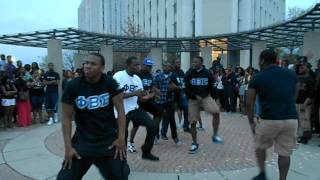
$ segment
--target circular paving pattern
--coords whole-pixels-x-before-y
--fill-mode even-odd
[[[153,153],[161,158],[159,162],[154,162],[143,160],[141,158],[141,151],[139,147],[143,144],[145,136],[145,128],[140,128],[135,139],[135,145],[137,148],[138,152],[132,154],[128,153],[128,162],[132,171],[147,172],[176,173],[181,172],[195,173],[196,172],[209,172],[223,170],[237,170],[255,166],[256,165],[254,153],[253,140],[251,132],[246,117],[239,114],[233,114],[221,113],[220,134],[224,139],[225,143],[223,144],[213,144],[211,140],[212,133],[211,118],[207,113],[202,113],[202,117],[205,131],[198,131],[198,142],[200,145],[199,153],[192,155],[188,153],[191,143],[191,135],[182,131],[181,129],[178,129],[178,135],[183,145],[176,146],[171,138],[167,141],[161,140],[159,144],[154,146]],[[49,151],[59,156],[63,157],[64,152],[63,139],[61,131],[58,131],[48,136],[45,142]],[[168,137],[170,137],[170,130],[168,133]]]

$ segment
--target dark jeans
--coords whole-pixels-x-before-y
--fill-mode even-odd
[[[178,109],[183,111],[184,120],[183,129],[188,129],[189,127],[188,112],[188,101],[186,95],[184,93],[179,95],[181,96],[179,97],[177,103],[176,101]]]
[[[221,105],[224,110],[226,109],[225,102],[224,89],[218,89],[219,101]]]
[[[58,101],[59,95],[57,91],[49,91],[48,93],[48,90],[45,94],[45,107],[47,111],[48,112],[52,112],[56,113],[57,111]]]
[[[83,157],[83,155],[81,159],[73,158],[72,163],[71,169],[61,169],[59,173],[58,172],[57,180],[81,180],[83,176],[84,176],[91,166],[93,164],[98,168],[100,172],[104,179],[109,180],[128,180],[128,176],[130,173],[130,169],[126,161],[122,161],[118,159],[114,159],[113,157]]]
[[[144,145],[141,148],[144,154],[145,153],[150,153],[154,143],[154,141],[156,134],[156,125],[149,115],[142,109],[140,107],[139,109],[133,110],[127,113],[126,117],[127,119],[127,130],[128,128],[129,122],[132,121],[132,122],[135,127],[142,126],[146,127],[147,132]]]
[[[44,96],[37,96],[31,95],[30,97],[31,101],[32,109],[38,109],[42,108],[42,107],[44,100]]]
[[[235,112],[236,110],[236,103],[234,101],[234,95],[235,97],[233,86],[225,86],[224,89],[225,100],[225,104],[226,108],[225,107],[226,112]]]
[[[318,121],[320,121],[319,117],[320,119],[319,114],[319,108],[320,106],[317,102],[313,105],[311,118],[312,122],[312,127],[316,133],[320,133],[320,122]]]
[[[157,104],[152,100],[149,100],[145,102],[138,102],[139,106],[140,107],[144,110],[150,113],[155,117],[162,117],[163,115],[163,110],[161,106]]]
[[[171,134],[173,139],[177,138],[177,134],[175,118],[174,115],[175,115],[174,104],[173,102],[169,102],[161,105],[164,111],[164,114],[162,123],[161,134],[162,136],[166,136],[168,130],[169,122],[170,124]]]

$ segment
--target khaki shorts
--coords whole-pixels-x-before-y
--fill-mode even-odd
[[[206,96],[208,97],[203,98],[199,101],[197,100],[189,99],[188,112],[189,120],[191,124],[196,123],[200,118],[200,113],[202,107],[204,110],[205,111],[212,114],[219,114],[219,108],[215,101],[216,100],[213,100],[211,96]]]
[[[299,117],[299,128],[303,131],[311,131],[311,119],[312,107],[311,105],[307,106],[306,105],[303,111],[302,109],[302,105],[298,104],[297,106]]]
[[[255,141],[255,145],[257,149],[266,149],[270,148],[274,143],[274,149],[276,153],[282,156],[286,156],[287,157],[291,155],[296,146],[297,135],[298,121],[294,119],[289,119],[291,120],[262,120],[258,122],[256,128]]]

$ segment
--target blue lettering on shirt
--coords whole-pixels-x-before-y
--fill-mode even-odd
[[[178,82],[180,87],[183,88],[185,88],[184,78],[180,78],[178,77],[176,78]]]
[[[103,93],[105,94],[90,96],[87,99],[85,96],[81,96],[77,97],[75,101],[77,108],[82,109],[86,108],[90,110],[92,110],[100,108],[105,107],[110,103],[109,99],[110,97],[109,93]]]
[[[152,80],[148,79],[142,79],[143,86],[146,87],[150,87],[152,84]]]
[[[191,85],[196,86],[207,86],[208,84],[208,78],[192,78],[190,81]]]

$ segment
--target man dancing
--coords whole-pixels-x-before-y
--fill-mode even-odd
[[[57,179],[62,180],[70,179],[75,180],[81,179],[93,164],[98,167],[101,174],[105,179],[120,180],[128,180],[129,167],[126,161],[126,155],[125,134],[126,122],[123,104],[123,94],[121,89],[115,80],[102,74],[105,67],[105,61],[103,56],[97,53],[89,54],[84,66],[84,76],[75,79],[69,82],[63,94],[62,99],[63,121],[62,126],[65,148],[65,155],[63,164],[63,168],[59,173]],[[71,139],[72,127],[72,121],[74,118],[76,125],[75,133]],[[118,113],[118,120],[115,118],[113,109],[114,105]]]
[[[191,131],[193,142],[189,151],[190,154],[194,154],[198,151],[199,145],[197,142],[197,133],[196,124],[200,117],[200,108],[202,107],[206,111],[212,115],[212,120],[213,132],[212,141],[219,144],[223,143],[223,139],[218,136],[218,132],[220,121],[220,114],[218,106],[213,99],[215,93],[214,90],[214,81],[212,76],[208,69],[207,70],[203,64],[203,58],[199,56],[193,58],[192,63],[192,67],[187,72],[185,77],[186,89],[186,94],[189,99],[189,118],[191,125]]]
[[[153,155],[151,152],[156,134],[156,128],[155,124],[151,118],[143,109],[139,107],[138,103],[138,99],[145,100],[150,99],[150,96],[147,91],[143,90],[142,80],[136,75],[140,69],[140,63],[136,57],[129,57],[126,61],[127,69],[122,71],[117,72],[113,77],[124,90],[124,107],[127,120],[127,128],[131,120],[134,127],[142,126],[146,126],[147,132],[145,142],[145,144],[141,147],[142,151],[142,158],[154,161],[159,161],[159,158]]]

